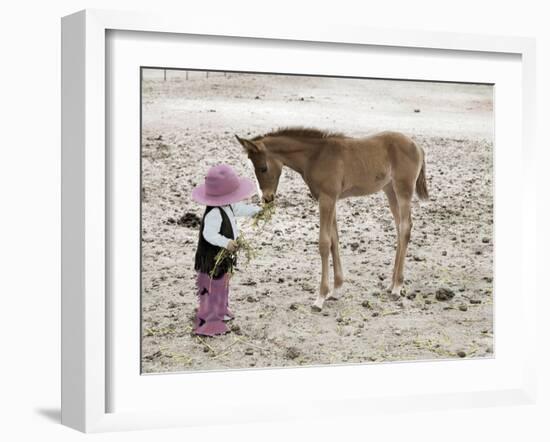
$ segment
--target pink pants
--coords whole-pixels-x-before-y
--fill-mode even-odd
[[[229,281],[230,275],[226,273],[220,279],[212,279],[207,273],[198,273],[197,278],[197,285],[199,300],[199,307],[196,315],[194,332],[199,335],[212,336],[223,334],[229,331],[225,321],[234,317],[228,307],[229,285]]]

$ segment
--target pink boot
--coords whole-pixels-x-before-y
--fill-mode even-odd
[[[197,280],[197,284],[199,292],[199,308],[197,312],[195,323],[195,333],[199,335],[212,336],[223,334],[230,331],[223,321],[224,319],[225,307],[224,278],[216,279],[211,279],[208,274],[199,273]]]
[[[195,321],[195,329],[201,325],[205,322],[205,319],[208,315],[209,310],[211,310],[210,299],[208,295],[208,291],[205,289],[201,289],[198,294],[199,300],[199,306],[196,312]]]
[[[235,316],[229,308],[229,275],[226,275],[227,280],[224,287],[224,320],[228,321],[234,319]]]

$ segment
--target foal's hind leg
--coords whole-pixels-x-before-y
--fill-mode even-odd
[[[344,283],[343,271],[339,251],[339,237],[338,232],[336,210],[334,210],[333,223],[332,221],[331,244],[331,253],[333,265],[334,273],[334,289],[332,293],[329,297],[329,299],[338,299],[340,295],[340,289]]]
[[[399,241],[398,253],[396,257],[396,265],[394,269],[394,273],[393,288],[391,293],[392,299],[398,299],[403,285],[404,277],[404,263],[410,238],[412,226],[411,211],[411,202],[414,188],[414,184],[398,183],[394,188],[397,198],[399,210],[399,232],[398,243]]]
[[[400,255],[400,251],[399,228],[399,209],[397,197],[393,188],[393,185],[390,181],[383,189],[388,199],[389,204],[391,212],[393,216],[396,229],[397,237],[397,244],[393,270],[392,277],[390,284],[388,288],[388,291],[392,292],[395,284],[396,276],[396,270],[398,266],[398,259]]]

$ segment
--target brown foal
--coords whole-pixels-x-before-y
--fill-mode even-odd
[[[392,280],[389,288],[393,299],[399,298],[403,283],[404,262],[412,228],[411,211],[411,201],[415,190],[420,199],[428,199],[425,171],[424,151],[405,135],[394,132],[384,132],[363,138],[351,138],[339,133],[332,133],[306,128],[286,128],[250,139],[237,138],[252,161],[264,201],[269,202],[274,199],[283,165],[289,167],[300,174],[319,204],[320,214],[319,250],[321,256],[322,272],[319,295],[311,308],[321,311],[326,298],[335,298],[344,281],[342,266],[339,253],[339,244],[336,211],[336,201],[343,198],[367,195],[383,190],[387,196],[397,231],[397,245]],[[329,254],[331,254],[334,268],[334,291],[330,294],[329,279]]]

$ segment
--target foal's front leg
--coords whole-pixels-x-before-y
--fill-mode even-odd
[[[327,195],[322,194],[319,198],[320,217],[319,250],[321,258],[321,269],[322,271],[319,295],[311,308],[316,311],[321,311],[325,301],[328,296],[330,290],[329,283],[329,255],[331,251],[331,240],[333,219],[335,210],[335,199]]]

